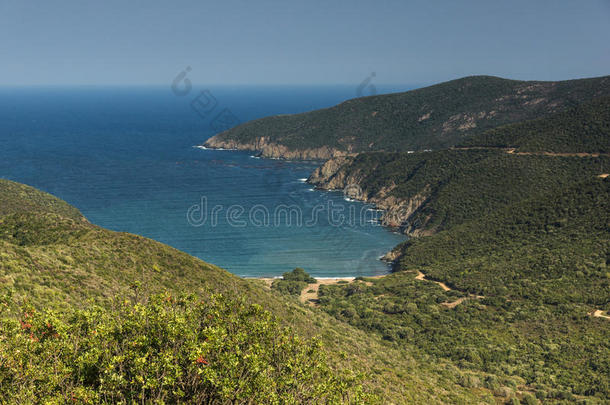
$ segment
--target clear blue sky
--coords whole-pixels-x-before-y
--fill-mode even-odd
[[[61,0],[56,1],[0,0],[0,84],[118,84],[122,85],[167,84],[186,66],[192,66],[190,77],[195,84],[336,84],[359,83],[374,70],[377,83],[410,84],[430,83],[473,74],[488,74],[520,79],[554,80],[610,74],[610,0],[498,1],[493,0],[461,1],[357,1],[310,0],[292,1],[219,0],[215,1]]]

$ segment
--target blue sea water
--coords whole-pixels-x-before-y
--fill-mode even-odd
[[[91,222],[109,229],[139,234],[167,244],[242,276],[274,276],[298,266],[319,277],[333,277],[383,274],[389,268],[377,258],[405,239],[373,222],[371,209],[360,202],[346,201],[342,193],[314,191],[303,181],[318,164],[260,159],[243,152],[194,149],[224,126],[269,115],[301,112],[333,105],[355,96],[352,86],[302,87],[270,87],[244,86],[211,88],[204,94],[198,88],[183,96],[176,96],[168,87],[99,88],[95,87],[60,87],[0,88],[0,177],[28,184],[58,196],[79,208]],[[404,90],[399,88],[377,88],[381,91]]]

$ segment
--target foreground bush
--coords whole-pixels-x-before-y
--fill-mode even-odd
[[[0,322],[0,403],[23,403],[97,403],[101,402],[142,403],[173,403],[180,402],[205,403],[310,403],[359,402],[363,399],[354,378],[340,376],[329,368],[317,340],[304,341],[278,325],[271,315],[260,307],[218,295],[200,299],[190,296],[176,299],[167,295],[150,297],[145,303],[132,298],[118,303],[110,310],[97,307],[85,310],[76,310],[66,315],[23,308],[18,314],[8,314],[5,302],[3,318]]]

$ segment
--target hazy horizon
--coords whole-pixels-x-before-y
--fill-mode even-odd
[[[376,5],[364,1],[310,2],[306,3],[265,1],[254,3],[236,0],[215,3],[187,0],[169,4],[161,1],[84,3],[73,0],[65,0],[59,3],[37,1],[7,2],[0,3],[0,53],[4,62],[0,68],[0,86],[89,85],[113,86],[170,84],[180,72],[190,67],[189,80],[196,85],[356,85],[371,77],[373,84],[427,85],[470,75],[490,75],[521,80],[559,80],[608,75],[610,66],[610,2],[601,0],[579,3],[568,1],[550,1],[497,3],[479,0],[461,4],[446,1],[438,3],[387,1]]]

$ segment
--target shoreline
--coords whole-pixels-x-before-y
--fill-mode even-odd
[[[351,282],[356,280],[356,278],[369,279],[379,279],[387,276],[393,274],[392,272],[387,272],[389,273],[371,276],[350,276],[328,277],[317,277],[311,276],[316,280],[318,284],[325,284],[336,283],[340,281],[344,281]],[[238,276],[243,279],[248,280],[258,280],[263,281],[267,283],[271,283],[276,280],[282,280],[284,276],[278,275],[280,276]]]
[[[364,204],[368,204],[373,206],[372,210],[387,213],[389,210],[380,206],[378,202],[371,202],[364,198],[356,196],[346,196],[342,188],[332,189],[324,188],[310,181],[314,173],[322,167],[327,162],[337,156],[331,156],[325,159],[315,159],[293,158],[266,156],[260,149],[252,148],[248,145],[239,144],[237,148],[235,144],[230,147],[217,146],[208,144],[209,140],[216,136],[212,136],[201,145],[195,145],[192,147],[202,150],[212,150],[242,152],[250,152],[256,154],[251,156],[258,159],[279,160],[283,160],[291,162],[314,162],[319,163],[319,166],[311,172],[307,179],[299,178],[298,181],[313,187],[310,191],[329,192],[340,192],[344,193],[344,199],[349,202],[359,202]],[[396,258],[393,252],[399,244],[392,247],[377,259],[390,267],[388,274],[392,273]],[[384,223],[380,220],[378,220],[381,226],[390,232],[402,235],[409,239],[409,235],[401,231],[401,226]],[[264,279],[268,277],[246,277],[251,278]],[[329,279],[337,279],[334,277],[329,277]],[[348,154],[340,157],[351,156]],[[327,278],[321,277],[322,281]],[[280,278],[282,276],[273,276]]]

